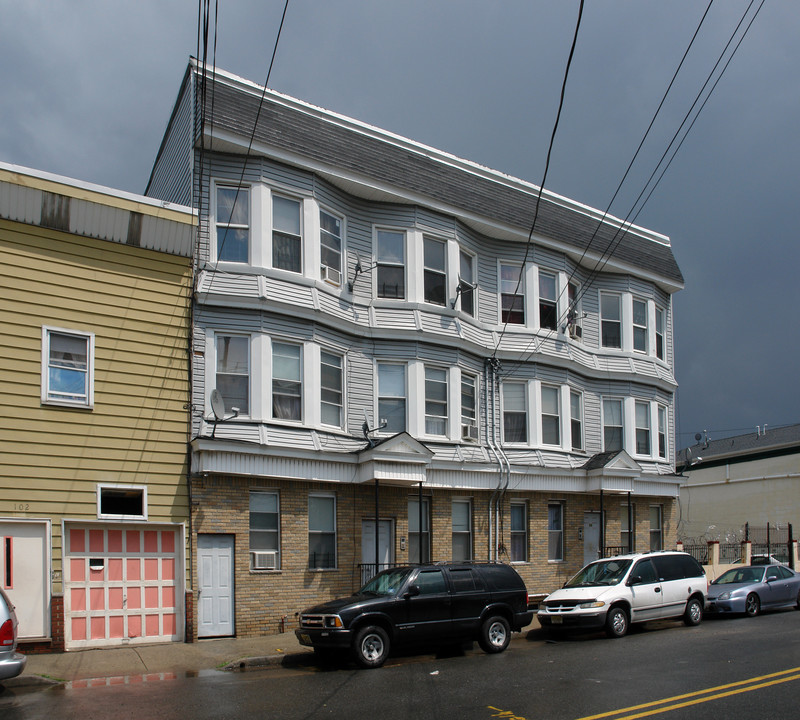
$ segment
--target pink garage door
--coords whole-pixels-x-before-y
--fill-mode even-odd
[[[183,637],[182,547],[180,530],[173,526],[79,526],[68,524],[65,529],[63,566],[66,646],[70,649],[113,646],[164,641],[181,641]]]

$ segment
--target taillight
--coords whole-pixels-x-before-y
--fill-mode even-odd
[[[14,630],[11,619],[7,619],[0,627],[0,647],[10,647],[14,645]]]

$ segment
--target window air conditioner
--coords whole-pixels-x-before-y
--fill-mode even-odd
[[[341,285],[341,273],[339,270],[330,267],[326,265],[321,265],[321,276],[323,280],[332,284],[337,285]]]
[[[277,568],[277,551],[251,551],[251,565],[253,570],[269,570]]]
[[[582,338],[582,329],[579,325],[571,324],[569,326],[569,334],[572,339],[579,340]]]
[[[461,425],[462,431],[462,440],[478,441],[478,428],[476,423],[465,423]]]

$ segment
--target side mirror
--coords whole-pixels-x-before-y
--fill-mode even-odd
[[[629,586],[633,586],[635,585],[642,584],[643,580],[641,576],[635,575],[629,578],[626,584]]]
[[[412,597],[420,595],[421,591],[419,586],[415,584],[411,584],[408,588],[404,595],[404,599],[408,599]]]

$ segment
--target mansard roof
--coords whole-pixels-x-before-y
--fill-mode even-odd
[[[305,167],[354,195],[371,199],[424,205],[455,215],[461,222],[490,237],[527,242],[536,207],[539,188],[532,184],[360,122],[261,87],[230,74],[216,70],[206,93],[206,145],[211,134],[214,149],[242,154],[249,146],[253,155],[266,155],[282,162]],[[621,228],[623,222],[569,199],[543,191],[533,239],[579,259],[585,254],[589,268],[613,252],[605,271],[638,274],[661,284],[670,293],[683,287],[683,279],[667,237],[636,226]],[[199,98],[202,80],[193,62],[186,79],[195,71]]]

